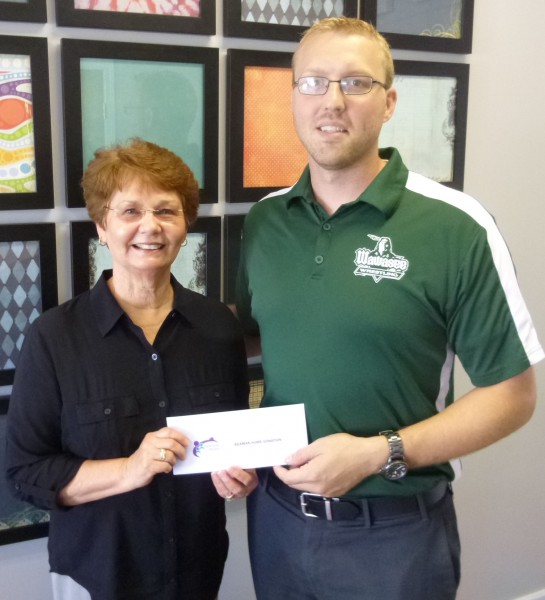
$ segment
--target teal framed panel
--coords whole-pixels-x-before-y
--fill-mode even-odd
[[[139,137],[166,147],[181,157],[190,167],[199,183],[201,191],[201,202],[208,203],[217,202],[218,156],[218,72],[219,50],[211,48],[204,48],[63,39],[61,45],[63,100],[65,131],[67,206],[72,207],[85,205],[79,183],[84,170],[96,149],[124,142],[133,137]]]

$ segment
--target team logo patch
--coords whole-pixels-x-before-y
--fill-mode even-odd
[[[356,250],[354,262],[357,267],[353,274],[360,276],[371,276],[377,284],[383,278],[396,280],[400,280],[405,274],[409,267],[409,262],[404,256],[396,255],[392,250],[392,243],[390,237],[380,237],[372,234],[368,234],[369,238],[376,242],[375,247],[371,249],[363,247]]]

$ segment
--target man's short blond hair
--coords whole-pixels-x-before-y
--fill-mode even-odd
[[[372,41],[376,42],[382,53],[385,71],[385,79],[384,84],[388,90],[393,84],[395,74],[393,58],[391,53],[390,46],[386,39],[379,33],[373,25],[365,21],[359,19],[346,17],[338,17],[326,18],[316,22],[308,29],[304,32],[297,48],[294,53],[292,60],[292,69],[294,66],[298,51],[306,42],[310,38],[317,34],[330,32],[337,33],[345,33],[348,35],[360,35]]]

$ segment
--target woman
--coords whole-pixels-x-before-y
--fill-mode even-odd
[[[255,487],[255,475],[234,467],[226,477],[215,473],[218,495],[209,474],[174,476],[170,473],[177,459],[183,460],[190,441],[184,434],[166,426],[166,416],[247,408],[248,386],[243,340],[236,320],[224,304],[181,287],[169,270],[186,238],[187,228],[197,219],[198,186],[188,166],[171,151],[141,140],[132,140],[128,145],[97,151],[81,181],[88,212],[97,227],[99,240],[110,248],[114,269],[104,272],[93,289],[43,314],[30,328],[16,372],[8,418],[6,472],[17,497],[51,510],[49,553],[55,599],[137,600],[214,599],[218,593],[228,548],[223,497],[244,497]]]

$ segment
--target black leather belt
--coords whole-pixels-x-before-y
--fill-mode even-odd
[[[415,514],[421,514],[423,518],[427,518],[427,511],[441,500],[450,488],[450,483],[443,481],[427,492],[411,496],[367,498],[360,499],[354,498],[330,498],[311,493],[298,491],[285,485],[270,471],[268,477],[269,486],[285,499],[299,508],[306,517],[328,520],[347,520],[364,519],[367,523]]]

